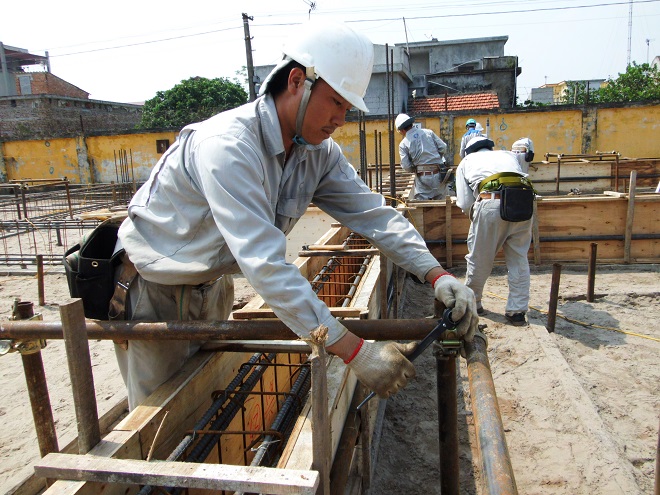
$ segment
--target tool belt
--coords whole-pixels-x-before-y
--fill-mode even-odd
[[[126,320],[126,309],[129,289],[138,274],[134,264],[130,261],[127,255],[123,252],[122,259],[122,263],[119,275],[116,280],[114,292],[109,304],[109,308],[108,315],[110,320]],[[126,350],[128,347],[128,340],[114,340],[114,343],[120,346]]]
[[[417,176],[424,176],[435,175],[439,173],[446,174],[447,168],[445,164],[426,164],[415,167],[415,172]]]
[[[532,218],[535,196],[536,192],[530,180],[525,176],[515,172],[503,172],[497,174],[491,175],[480,182],[479,189],[480,196],[485,193],[490,195],[490,199],[495,199],[493,193],[498,193],[500,197],[500,216],[503,220],[511,222],[517,222],[526,221]]]

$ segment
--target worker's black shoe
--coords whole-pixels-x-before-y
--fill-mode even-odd
[[[477,307],[477,314],[480,316],[482,316],[486,314],[486,311],[481,304],[478,304]]]
[[[524,312],[520,312],[518,313],[508,314],[504,314],[507,320],[511,325],[518,326],[523,326],[527,325],[526,317]]]

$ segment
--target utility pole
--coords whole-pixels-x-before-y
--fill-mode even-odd
[[[252,55],[251,41],[251,37],[250,37],[248,20],[253,20],[253,17],[248,16],[246,13],[242,13],[242,17],[244,26],[244,31],[246,48],[247,70],[249,93],[249,101],[254,101],[256,98],[254,70]]]
[[[627,67],[631,65],[631,50],[632,28],[632,20],[633,4],[633,0],[630,0],[629,7],[629,12],[628,35],[628,40],[627,63]]]

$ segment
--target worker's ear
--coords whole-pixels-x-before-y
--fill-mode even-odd
[[[291,70],[289,74],[288,83],[288,91],[293,94],[295,94],[299,88],[303,86],[305,79],[305,74],[303,70],[297,67]]]

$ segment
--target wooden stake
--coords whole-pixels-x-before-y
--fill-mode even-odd
[[[626,223],[624,241],[624,263],[631,263],[631,245],[633,226],[635,203],[636,181],[637,171],[632,169],[630,176],[630,181],[628,199],[628,205]]]
[[[73,394],[74,404],[78,427],[78,442],[80,455],[89,452],[101,439],[91,363],[82,299],[71,299],[67,303],[60,305],[60,314],[62,322],[62,327]]]
[[[534,264],[538,266],[541,262],[541,254],[540,243],[539,226],[537,200],[533,201],[533,212],[532,229],[533,251]]]
[[[555,263],[553,267],[550,298],[549,304],[548,317],[546,328],[549,332],[554,332],[555,328],[556,317],[558,301],[558,296],[561,271],[561,264]]]
[[[588,273],[587,290],[587,294],[586,298],[587,302],[593,302],[594,298],[595,273],[596,271],[597,247],[597,243],[591,243],[590,256],[589,260]]]
[[[445,264],[446,268],[451,268],[453,265],[453,255],[452,232],[452,204],[451,197],[447,195],[445,198],[445,230],[446,262]]]
[[[327,354],[325,348],[327,337],[328,328],[322,325],[310,333],[309,343],[312,349],[310,357],[312,386],[311,390],[312,410],[312,469],[319,472],[320,482],[317,495],[330,495],[330,473],[331,465],[330,461],[332,456],[331,448],[332,440],[328,410],[327,361]]]
[[[39,305],[41,306],[45,306],[44,286],[44,282],[43,259],[43,255],[39,254],[37,256],[36,254],[37,270],[38,291]]]

